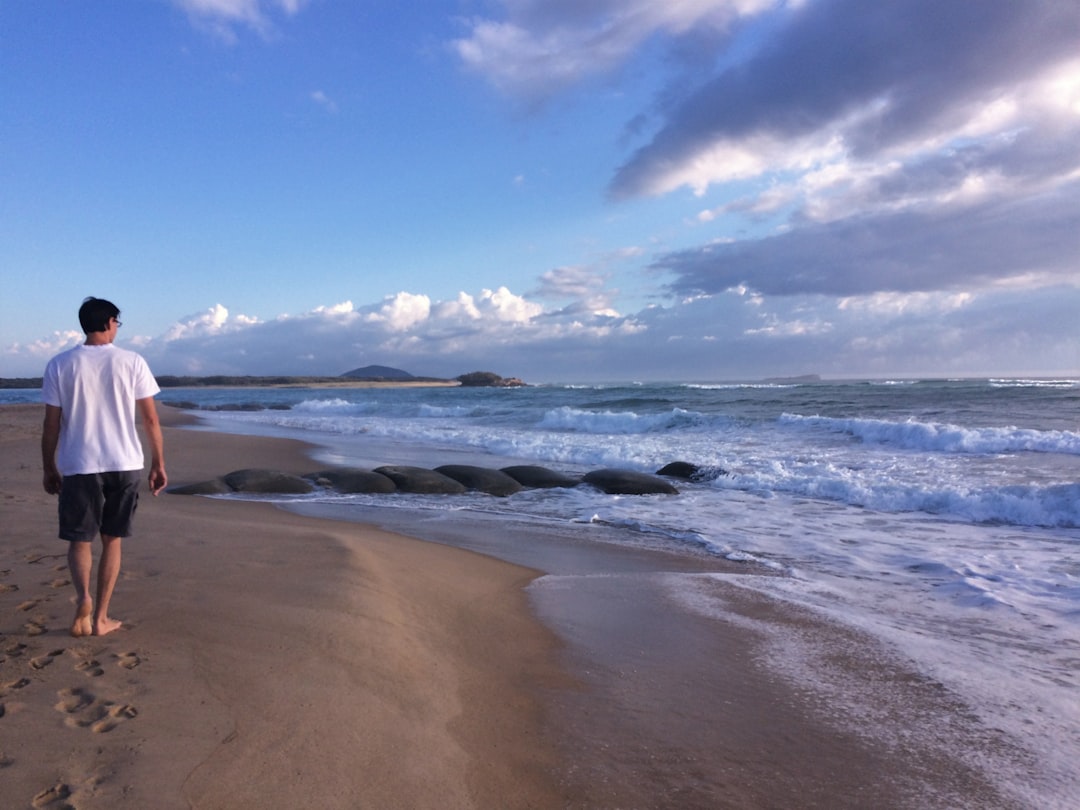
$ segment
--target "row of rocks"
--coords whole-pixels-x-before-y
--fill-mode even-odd
[[[519,465],[496,469],[467,465],[446,465],[431,469],[400,465],[389,465],[370,470],[351,468],[337,468],[299,476],[268,469],[241,469],[209,481],[171,488],[173,494],[203,495],[241,493],[274,494],[305,494],[315,491],[317,487],[329,488],[342,494],[399,492],[429,494],[459,494],[471,491],[504,497],[526,488],[571,488],[585,483],[609,494],[632,495],[659,494],[678,494],[678,490],[667,478],[701,481],[725,474],[723,470],[710,470],[685,462],[672,462],[653,474],[610,468],[596,470],[579,477],[567,475],[541,466]]]

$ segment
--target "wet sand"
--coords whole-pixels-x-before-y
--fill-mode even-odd
[[[143,497],[111,612],[126,625],[106,637],[73,639],[67,633],[73,609],[62,541],[55,540],[55,500],[42,491],[38,442],[41,406],[0,407],[0,492],[6,539],[0,546],[0,785],[12,807],[628,808],[1011,807],[962,753],[998,744],[947,693],[858,635],[729,585],[728,578],[761,574],[733,564],[583,542],[569,533],[536,534],[489,518],[375,529],[376,515],[362,523],[301,515],[267,504],[171,495]],[[202,481],[245,466],[302,473],[318,469],[301,442],[181,429],[187,415],[166,408],[166,461],[172,485]],[[791,639],[802,640],[855,697],[839,702],[777,671],[772,658]],[[722,615],[706,615],[679,601],[687,576],[726,606]]]

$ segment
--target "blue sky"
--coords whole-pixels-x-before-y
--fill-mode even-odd
[[[940,0],[418,0],[104,0],[98,3],[0,1],[0,376],[37,376],[53,353],[81,341],[75,310],[87,294],[111,299],[123,310],[119,344],[138,349],[160,374],[336,374],[371,363],[442,377],[483,368],[530,381],[711,380],[816,373],[828,376],[1080,375],[1080,5],[1064,2]]]

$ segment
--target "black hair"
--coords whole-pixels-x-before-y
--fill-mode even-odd
[[[91,296],[85,298],[79,310],[79,320],[84,333],[89,334],[93,332],[103,332],[108,330],[110,319],[119,317],[120,311],[114,304],[109,301]]]

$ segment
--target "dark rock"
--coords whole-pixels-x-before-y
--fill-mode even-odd
[[[304,494],[314,491],[312,483],[300,477],[273,470],[261,469],[244,469],[228,473],[223,478],[225,482],[233,491],[249,493],[284,494]]]
[[[700,469],[698,465],[687,462],[677,461],[666,465],[656,472],[657,475],[672,477],[689,480],[692,480],[698,473]]]
[[[514,377],[508,378],[504,378],[499,375],[492,372],[478,371],[460,375],[455,379],[464,387],[522,387],[526,385],[521,379]]]
[[[416,467],[400,466],[382,466],[373,471],[391,479],[400,491],[412,493],[431,494],[460,494],[466,491],[466,487],[457,481],[436,471]]]
[[[501,471],[515,480],[524,487],[535,488],[571,488],[580,484],[582,479],[560,473],[541,466],[529,465],[517,465],[503,468]]]
[[[676,461],[668,464],[656,472],[657,475],[679,478],[696,482],[704,482],[714,480],[718,477],[728,475],[727,471],[719,467],[703,467],[688,462]]]
[[[308,475],[304,477],[317,483],[332,487],[336,491],[345,494],[368,493],[390,493],[396,491],[397,487],[393,480],[384,475],[372,471],[353,468],[341,468],[322,471]]]
[[[218,478],[207,481],[167,488],[167,493],[181,495],[208,495],[227,494],[233,491],[231,487],[221,478]]]
[[[589,484],[609,494],[643,495],[648,494],[678,494],[678,490],[668,482],[654,475],[632,471],[613,469],[602,469],[587,473],[583,478],[584,483]]]
[[[519,482],[509,475],[499,470],[467,465],[445,465],[435,468],[435,471],[454,479],[470,490],[474,490],[501,497],[510,495],[521,490],[522,486]]]

